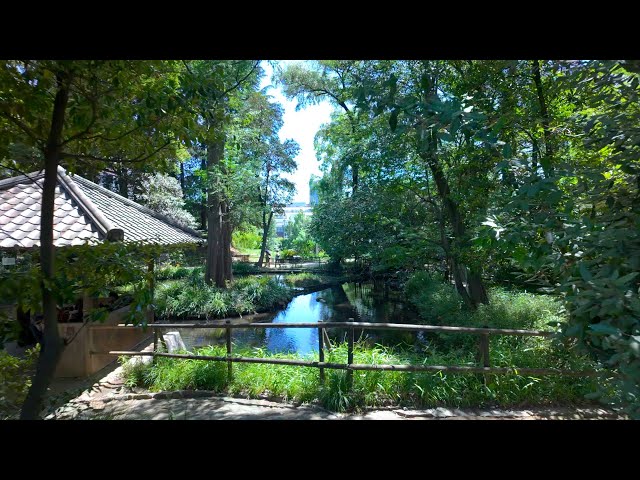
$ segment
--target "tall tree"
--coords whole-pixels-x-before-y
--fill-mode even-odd
[[[225,159],[225,151],[228,130],[234,111],[238,109],[239,96],[244,92],[255,89],[260,74],[259,61],[194,61],[184,62],[185,70],[181,82],[183,94],[190,107],[199,128],[192,131],[192,141],[206,147],[206,156],[203,160],[206,173],[207,251],[205,280],[221,288],[226,288],[227,282],[232,279],[231,258],[231,241],[232,235],[230,205],[226,192],[229,167]]]
[[[358,190],[361,151],[355,138],[359,120],[354,107],[354,78],[361,62],[343,60],[309,61],[307,65],[299,64],[293,64],[279,71],[277,75],[278,84],[282,85],[284,94],[289,98],[295,98],[298,103],[296,108],[300,108],[323,101],[328,101],[340,109],[345,115],[352,138],[350,143],[341,156],[340,162],[351,169],[351,193],[354,194]]]
[[[245,121],[248,125],[244,127],[242,146],[243,152],[242,156],[247,163],[254,163],[259,181],[256,186],[257,194],[257,203],[260,210],[262,236],[261,249],[257,265],[262,266],[267,246],[268,235],[271,227],[274,214],[282,213],[285,206],[290,202],[296,187],[289,179],[283,178],[283,174],[293,173],[297,167],[294,157],[299,153],[299,145],[293,140],[281,141],[278,134],[283,124],[283,109],[279,104],[271,103],[266,95],[260,92],[255,92],[247,101],[248,107],[245,113]]]
[[[72,171],[80,162],[95,161],[105,165],[120,157],[121,151],[129,152],[128,162],[149,160],[161,152],[169,152],[172,145],[171,124],[169,102],[172,97],[171,79],[172,65],[168,62],[99,61],[3,61],[0,73],[0,117],[4,119],[6,128],[2,130],[2,144],[23,144],[41,151],[43,176],[40,236],[40,252],[42,303],[44,322],[43,347],[37,363],[37,370],[21,412],[21,419],[36,419],[41,411],[43,398],[53,375],[64,345],[59,335],[56,308],[56,300],[51,286],[55,276],[53,233],[53,220],[57,167],[63,162]],[[18,172],[22,171],[22,165],[12,159],[3,159],[3,166]]]

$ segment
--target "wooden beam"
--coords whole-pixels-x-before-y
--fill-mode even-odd
[[[320,368],[351,370],[368,370],[379,371],[383,370],[400,371],[441,371],[462,374],[475,374],[479,373],[488,374],[542,375],[592,376],[599,374],[594,371],[573,371],[558,369],[541,369],[506,367],[482,367],[460,366],[418,365],[399,365],[379,364],[375,365],[357,364],[352,365],[322,362],[272,358],[237,357],[217,356],[204,356],[185,354],[156,353],[155,356],[173,358],[212,361],[250,363],[259,363],[281,365],[302,366]],[[122,356],[153,356],[154,352],[116,351],[110,351],[108,354]]]
[[[371,329],[390,330],[419,331],[453,333],[463,333],[481,335],[504,335],[527,336],[539,336],[548,337],[553,336],[555,332],[532,330],[485,328],[441,326],[406,324],[355,322],[320,322],[280,323],[256,322],[254,323],[232,323],[228,325],[223,323],[157,323],[148,327],[155,328],[182,328],[186,329],[201,328],[229,328],[233,329],[242,328],[344,328],[350,327],[367,330]],[[121,323],[119,326],[128,326]]]

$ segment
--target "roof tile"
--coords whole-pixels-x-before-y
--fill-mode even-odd
[[[75,199],[86,203],[87,199],[78,198],[76,194],[70,194],[71,188],[59,179],[55,192],[54,231],[54,242],[55,246],[76,245],[100,240],[102,237],[89,214],[91,209],[97,210],[116,227],[122,228],[125,234],[125,241],[140,241],[164,244],[201,242],[200,238],[144,207],[105,189],[81,177],[75,175],[67,177],[65,181],[74,183],[93,205],[78,205]],[[28,248],[39,245],[40,214],[43,179],[33,174],[37,178],[35,186],[28,178],[14,178],[18,183],[10,182],[4,188],[0,188],[0,248],[8,248],[16,246]]]

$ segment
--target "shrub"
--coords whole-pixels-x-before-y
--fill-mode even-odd
[[[214,286],[208,285],[201,279],[189,278],[168,282],[158,287],[156,294],[156,311],[160,316],[169,317],[192,317],[221,318],[255,312],[261,310],[270,310],[276,307],[284,305],[292,296],[292,289],[278,283],[276,279],[266,276],[252,276],[236,279],[228,289],[219,289]]]
[[[18,413],[29,389],[31,384],[31,377],[34,372],[36,363],[39,353],[39,345],[34,348],[26,350],[24,359],[8,354],[5,350],[0,350],[0,419],[6,419],[12,417]]]
[[[246,274],[259,273],[260,269],[252,263],[246,262],[233,262],[232,265],[233,275],[242,275]]]
[[[316,286],[321,284],[326,280],[322,276],[315,274],[305,272],[303,273],[286,275],[284,278],[284,282],[291,286],[300,287],[307,287]]]
[[[283,249],[280,254],[283,259],[290,259],[295,256],[299,254],[298,253],[296,250],[292,249]]]

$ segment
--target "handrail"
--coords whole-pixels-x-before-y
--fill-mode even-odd
[[[322,322],[276,323],[263,322],[233,323],[226,319],[225,323],[156,323],[145,326],[152,328],[156,334],[161,329],[193,329],[197,328],[216,329],[225,329],[227,356],[211,356],[187,354],[164,353],[156,351],[157,342],[154,342],[154,352],[110,351],[109,354],[123,356],[147,356],[227,362],[229,381],[232,377],[232,362],[254,363],[314,367],[320,369],[320,381],[325,381],[324,369],[341,369],[347,371],[349,389],[353,381],[352,373],[356,370],[430,371],[442,371],[454,373],[481,374],[486,384],[488,374],[508,374],[543,375],[556,374],[574,376],[593,376],[598,374],[594,371],[575,371],[551,368],[490,367],[489,341],[490,335],[506,335],[552,337],[554,332],[534,330],[464,327],[406,324],[359,322]],[[367,365],[353,363],[354,343],[354,329],[377,329],[436,332],[479,335],[477,361],[480,366],[400,365],[375,364]],[[232,329],[245,329],[248,328],[317,328],[319,341],[318,361],[232,356],[231,334]],[[344,328],[348,330],[347,341],[347,364],[324,362],[323,336],[327,328]],[[124,325],[119,326],[135,328],[141,328],[144,326]]]
[[[280,365],[305,366],[310,367],[349,370],[347,371],[362,370],[420,371],[448,371],[456,373],[507,374],[511,373],[535,375],[554,374],[561,374],[573,376],[593,376],[598,373],[591,371],[568,371],[560,369],[548,368],[487,367],[457,366],[423,365],[383,364],[345,364],[315,361],[310,361],[287,359],[254,357],[212,356],[155,352],[115,351],[110,354],[122,356],[147,356],[212,361],[236,362],[245,363],[260,363]]]
[[[156,323],[147,325],[147,328],[157,329],[166,328],[192,329],[197,328],[228,328],[232,329],[253,328],[345,328],[378,329],[416,331],[427,331],[451,333],[464,333],[482,335],[505,335],[528,336],[540,336],[547,337],[554,336],[554,332],[534,330],[487,328],[442,326],[410,324],[379,323],[363,322],[317,322],[283,323],[253,322],[255,323],[239,323],[235,324],[219,323]],[[121,326],[145,328],[142,326],[119,324]]]

